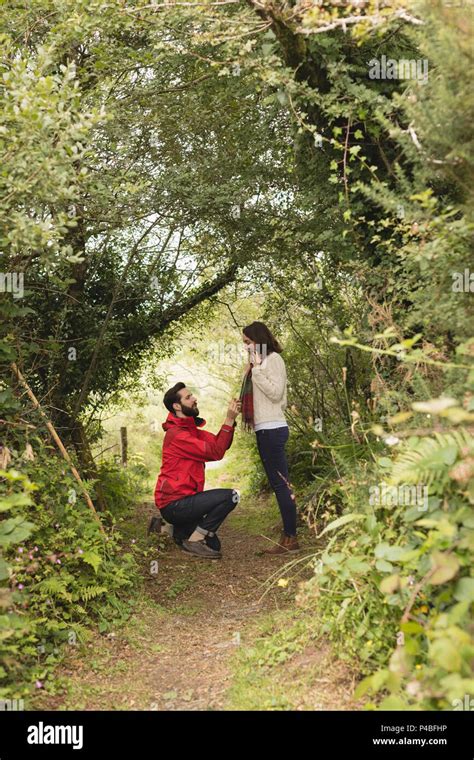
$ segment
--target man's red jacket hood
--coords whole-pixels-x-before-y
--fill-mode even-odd
[[[186,417],[180,418],[170,412],[162,427],[165,431],[162,453],[162,465],[155,488],[155,503],[157,507],[162,508],[172,501],[204,491],[205,475],[205,462],[221,460],[233,441],[234,428],[223,424],[217,436],[202,429],[206,423],[202,418]]]

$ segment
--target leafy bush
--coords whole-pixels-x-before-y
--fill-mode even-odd
[[[131,590],[137,583],[136,561],[130,552],[123,552],[120,535],[113,521],[103,535],[66,465],[51,451],[51,447],[38,444],[36,452],[30,446],[27,460],[12,450],[13,457],[9,468],[0,472],[0,510],[10,516],[0,524],[0,598],[2,613],[0,619],[0,654],[2,662],[0,696],[16,698],[26,696],[36,688],[42,688],[64,653],[64,645],[74,646],[86,639],[93,624],[103,633],[128,618],[132,601]],[[122,484],[129,496],[132,487],[124,480]],[[109,492],[112,496],[112,486],[109,480]],[[115,500],[124,499],[121,492]],[[54,683],[48,683],[49,689],[54,689]],[[138,482],[134,474],[134,488]]]
[[[361,671],[369,674],[359,685],[356,696],[381,692],[384,698],[379,705],[385,709],[451,709],[473,691],[472,664],[474,641],[471,611],[474,600],[473,554],[474,548],[474,438],[466,425],[474,421],[472,396],[466,394],[464,407],[453,399],[435,399],[411,404],[413,411],[401,412],[392,419],[390,432],[375,425],[374,432],[397,449],[395,456],[374,454],[372,464],[360,461],[355,471],[353,461],[348,461],[339,484],[346,505],[343,516],[328,524],[320,534],[330,536],[326,546],[314,559],[314,576],[300,592],[300,602],[314,606],[323,631],[336,643],[341,657],[361,661]],[[413,427],[393,430],[409,420]],[[418,426],[427,419],[432,422],[428,428]],[[366,435],[367,448],[372,445]]]
[[[113,516],[124,516],[136,503],[137,495],[143,487],[144,480],[150,475],[140,456],[135,455],[130,458],[129,465],[125,468],[110,460],[103,460],[98,467],[98,472],[108,510]]]

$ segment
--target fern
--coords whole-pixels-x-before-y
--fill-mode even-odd
[[[55,577],[47,578],[39,582],[36,587],[42,595],[63,598],[68,601],[72,601],[72,597],[63,581]]]
[[[423,438],[401,453],[394,463],[390,480],[392,484],[405,483],[423,483],[431,486],[435,481],[439,485],[443,484],[447,477],[449,469],[459,456],[461,449],[474,449],[474,439],[465,429],[441,434],[436,432],[433,437]]]
[[[83,601],[88,601],[103,594],[107,592],[107,588],[103,586],[95,585],[90,585],[80,589],[74,597]]]
[[[68,629],[69,629],[68,636],[72,632],[76,635],[79,641],[82,642],[86,641],[91,638],[92,634],[90,630],[84,625],[78,622],[74,622],[69,624]]]

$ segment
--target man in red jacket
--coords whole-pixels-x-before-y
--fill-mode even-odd
[[[155,502],[165,520],[175,526],[175,531],[184,537],[181,545],[184,550],[204,558],[215,559],[221,557],[220,544],[216,532],[226,517],[236,506],[240,497],[236,490],[223,488],[204,491],[205,473],[205,462],[221,460],[232,443],[236,418],[240,410],[240,402],[234,399],[229,404],[225,421],[216,435],[202,429],[206,421],[200,418],[196,398],[182,381],[166,392],[163,402],[169,413],[163,428],[166,432],[162,452],[162,465],[155,488]]]

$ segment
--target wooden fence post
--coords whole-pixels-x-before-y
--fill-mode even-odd
[[[122,466],[126,467],[128,458],[128,446],[127,427],[120,427],[121,443],[121,458]]]

